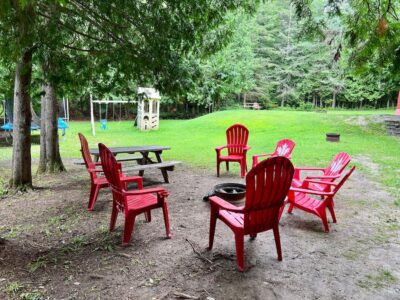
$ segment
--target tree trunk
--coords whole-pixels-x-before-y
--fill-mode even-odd
[[[39,166],[37,172],[38,173],[45,173],[46,171],[46,156],[47,158],[46,151],[46,103],[46,99],[45,95],[41,95],[41,121],[40,125],[41,129],[40,136],[40,157]],[[44,91],[44,87],[43,85],[43,89]]]
[[[62,162],[59,150],[58,121],[58,104],[54,85],[50,83],[46,83],[43,88],[45,94],[42,98],[42,112],[43,114],[41,120],[41,139],[40,162],[38,172],[41,173],[53,173],[65,171],[65,168]]]
[[[25,51],[16,66],[16,70],[14,88],[14,102],[13,125],[13,144],[12,167],[12,173],[10,181],[10,188],[17,189],[23,190],[32,187],[31,160],[31,135],[30,128],[31,124],[30,89],[32,70],[32,56],[33,50],[30,49]]]
[[[333,91],[333,95],[332,108],[335,109],[336,107],[336,91]]]

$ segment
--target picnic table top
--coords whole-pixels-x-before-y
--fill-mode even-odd
[[[140,146],[120,147],[113,147],[109,148],[112,153],[114,154],[125,153],[146,152],[156,152],[170,149],[171,148],[167,146],[149,145],[147,146]],[[89,150],[92,155],[98,155],[99,153],[99,149],[97,148],[93,148]]]

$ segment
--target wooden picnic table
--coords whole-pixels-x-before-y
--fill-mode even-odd
[[[175,161],[164,162],[161,157],[163,150],[170,150],[170,147],[166,146],[151,145],[147,146],[142,146],[120,147],[113,147],[109,148],[112,153],[116,156],[119,154],[129,154],[140,153],[142,157],[136,157],[132,159],[125,159],[128,160],[136,160],[139,165],[128,168],[124,168],[124,171],[139,171],[139,176],[143,176],[145,170],[152,168],[156,168],[160,169],[163,176],[165,182],[169,183],[168,175],[167,171],[173,171],[175,165],[181,162]],[[93,155],[96,162],[99,160],[99,150],[96,148],[92,148],[89,152]],[[149,153],[155,153],[156,161],[149,157]]]

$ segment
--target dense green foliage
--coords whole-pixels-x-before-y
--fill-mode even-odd
[[[361,27],[349,21],[359,18],[372,22],[371,12],[365,11],[364,6],[371,2],[370,10],[378,14],[383,5],[375,1],[350,1],[339,6],[341,14],[335,12],[332,5],[334,1],[317,0],[313,1],[284,1],[273,1],[261,4],[253,19],[245,24],[250,27],[245,35],[241,34],[242,39],[250,36],[254,60],[245,66],[247,72],[252,71],[255,84],[249,91],[243,87],[241,93],[247,93],[247,98],[263,104],[265,108],[288,105],[305,109],[318,106],[323,107],[333,107],[356,108],[368,107],[372,108],[393,106],[400,83],[399,73],[396,68],[397,53],[393,50],[394,45],[400,46],[397,39],[400,35],[399,29],[400,23],[395,14],[400,8],[397,4],[387,7],[391,13],[388,23],[390,28],[388,34],[380,37],[381,44],[370,43],[369,37],[373,40],[376,36],[376,28],[369,26]],[[302,3],[300,13],[293,3]],[[231,63],[240,65],[237,59]],[[237,94],[232,88],[231,95]],[[390,42],[390,52],[386,48]],[[355,33],[359,37],[356,43]],[[397,34],[395,39],[391,34]],[[383,59],[383,49],[386,54]],[[300,14],[300,20],[296,17]],[[364,55],[367,50],[368,55]],[[364,50],[360,51],[361,46]]]
[[[399,69],[400,43],[399,2],[386,0],[347,1],[337,0],[289,0],[261,2],[254,13],[255,1],[179,1],[134,2],[118,1],[20,1],[32,9],[32,18],[24,21],[13,9],[14,1],[2,2],[0,21],[1,36],[0,91],[1,97],[10,97],[14,63],[18,53],[28,45],[35,45],[33,84],[32,94],[34,102],[38,103],[44,76],[57,83],[58,95],[80,100],[71,104],[72,110],[87,109],[88,92],[92,92],[99,97],[134,98],[137,85],[155,85],[162,91],[167,109],[194,114],[240,103],[246,98],[249,102],[257,101],[267,108],[286,105],[307,109],[318,106],[354,108],[392,106],[400,81]],[[20,22],[35,22],[30,35],[23,37],[17,35]],[[51,63],[46,75],[41,67],[44,62]]]

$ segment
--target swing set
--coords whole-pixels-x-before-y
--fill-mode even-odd
[[[3,114],[3,124],[0,128],[6,132],[12,132],[14,127],[13,124],[13,103],[11,99],[2,101],[2,110],[0,114]],[[69,119],[69,101],[67,98],[63,98],[62,102],[59,105],[59,116],[57,121],[58,125],[58,129],[62,130],[62,136],[66,135],[66,130],[69,126],[68,127]],[[40,130],[40,117],[34,110],[31,103],[31,112],[32,116],[31,127],[31,131]]]
[[[90,94],[90,104],[91,122],[91,126],[93,137],[96,133],[95,126],[95,121],[94,104],[98,104],[98,113],[101,130],[107,130],[108,128],[109,104],[112,105],[112,118],[115,122],[116,118],[116,115],[118,115],[118,121],[121,121],[123,112],[122,106],[125,106],[125,116],[129,115],[128,114],[128,109],[126,105],[136,103],[136,101],[126,100],[93,100],[92,94]]]

